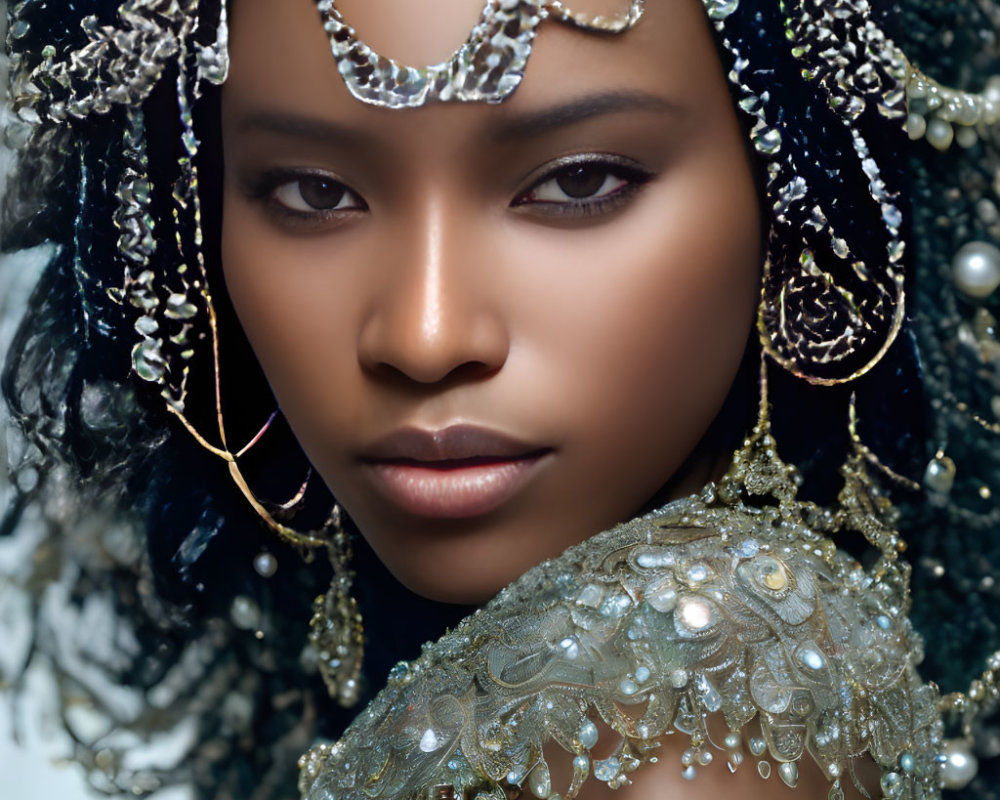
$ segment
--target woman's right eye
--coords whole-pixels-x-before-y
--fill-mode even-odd
[[[330,174],[281,169],[265,173],[251,182],[247,189],[249,197],[264,207],[267,212],[281,222],[292,225],[320,226],[346,220],[351,214],[369,210],[366,202],[353,190]]]
[[[361,198],[339,181],[326,176],[310,175],[296,178],[274,186],[271,192],[271,200],[289,211],[302,215],[325,214],[336,211],[355,210],[364,210],[366,206]]]

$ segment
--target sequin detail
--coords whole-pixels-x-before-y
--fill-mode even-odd
[[[854,757],[866,752],[892,777],[893,797],[922,800],[938,797],[938,753],[942,749],[937,690],[916,674],[922,646],[908,623],[905,572],[891,554],[892,536],[865,502],[868,492],[858,462],[845,467],[848,503],[822,526],[814,507],[795,500],[795,472],[778,460],[766,426],[747,441],[722,484],[607,532],[530,571],[404,669],[395,670],[387,687],[336,744],[319,746],[303,759],[301,789],[306,800],[382,800],[447,783],[457,796],[493,798],[527,782],[536,796],[574,797],[589,777],[620,788],[641,764],[656,757],[664,735],[678,731],[692,739],[680,765],[691,779],[721,752],[735,771],[744,756],[710,744],[708,718],[719,715],[731,733],[724,746],[738,749],[746,726],[756,719],[763,735],[748,742],[760,775],[776,773],[790,787],[798,782],[800,759],[813,757],[838,793]],[[827,534],[859,523],[884,558],[869,572],[834,546]],[[552,786],[546,758],[556,758],[548,741],[560,745],[575,768],[570,786]],[[593,720],[604,720],[615,737],[608,756],[590,761],[599,733]],[[758,491],[772,499],[761,507],[744,503]],[[668,586],[677,595],[676,604],[658,604]],[[427,730],[435,731],[433,752],[424,745]],[[909,772],[895,772],[903,760]]]

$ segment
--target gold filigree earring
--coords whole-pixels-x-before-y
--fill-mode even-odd
[[[149,212],[152,187],[147,171],[145,119],[139,107],[129,107],[123,148],[126,165],[116,194],[120,204],[114,220],[120,232],[119,251],[124,269],[123,285],[111,291],[112,298],[139,310],[135,329],[141,338],[132,350],[132,367],[138,378],[159,386],[168,410],[203,449],[226,462],[233,483],[266,526],[282,540],[300,550],[308,560],[316,549],[324,549],[334,570],[330,590],[315,601],[310,640],[317,653],[320,672],[329,691],[344,707],[357,703],[363,650],[363,629],[357,604],[350,592],[353,577],[349,538],[343,529],[341,508],[335,503],[326,522],[316,530],[298,531],[288,523],[302,507],[312,475],[311,468],[296,495],[282,504],[266,504],[251,490],[239,463],[267,434],[278,414],[277,410],[249,442],[236,450],[230,446],[222,410],[222,386],[218,321],[209,285],[203,249],[202,222],[196,159],[199,143],[193,127],[191,107],[199,95],[206,63],[225,62],[225,16],[223,11],[216,58],[209,58],[204,49],[189,55],[185,39],[180,42],[178,96],[185,154],[179,161],[180,175],[173,192],[177,250],[169,271],[156,271],[153,261],[156,254],[155,222]],[[196,428],[187,414],[190,370],[196,349],[210,344],[217,444]],[[254,565],[263,575],[273,571],[273,564],[263,562]],[[195,231],[193,238],[182,235],[187,226]]]

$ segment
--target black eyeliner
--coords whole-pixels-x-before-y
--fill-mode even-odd
[[[532,179],[527,189],[519,193],[511,205],[513,208],[528,209],[532,212],[552,218],[582,218],[607,214],[626,204],[639,190],[655,176],[653,172],[643,167],[633,160],[609,154],[580,154],[561,158],[547,164],[540,175]],[[626,185],[607,195],[595,199],[563,202],[551,201],[532,201],[529,195],[539,187],[552,180],[556,180],[562,170],[581,166],[590,166],[603,169],[609,175],[617,176],[626,181]]]
[[[271,218],[282,224],[304,228],[315,227],[323,227],[342,220],[349,214],[367,210],[367,204],[360,195],[333,174],[319,170],[287,168],[278,168],[268,170],[243,183],[244,194],[252,201],[260,205]],[[312,178],[319,179],[343,186],[345,191],[356,197],[363,208],[351,209],[316,209],[312,211],[302,211],[290,208],[285,204],[275,199],[274,194],[279,188],[287,184],[300,182]]]

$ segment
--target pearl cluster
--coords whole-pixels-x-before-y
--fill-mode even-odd
[[[1000,122],[1000,76],[994,76],[987,83],[983,92],[979,94],[960,91],[946,87],[914,69],[908,80],[906,89],[909,111],[906,126],[911,140],[925,139],[938,150],[945,151],[955,142],[966,148],[973,146],[979,138],[981,128]]]
[[[1000,367],[1000,341],[996,320],[983,304],[992,297],[1000,286],[1000,248],[987,241],[972,241],[961,247],[952,260],[950,274],[952,284],[965,299],[976,307],[971,324],[964,322],[959,326],[959,340],[978,351],[982,362]],[[928,464],[924,477],[924,486],[931,494],[932,501],[939,505],[945,502],[955,483],[957,468],[955,462],[942,451],[938,451]],[[979,493],[987,500],[991,491],[985,485]],[[995,410],[1000,411],[1000,395],[994,403]]]

